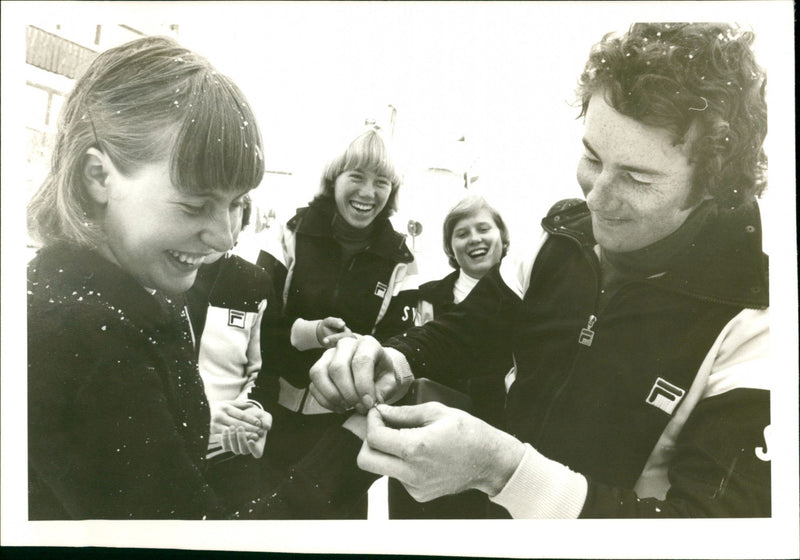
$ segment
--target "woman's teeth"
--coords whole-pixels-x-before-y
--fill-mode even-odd
[[[367,204],[354,201],[350,201],[350,205],[356,210],[360,212],[369,212],[374,208],[374,204]]]
[[[167,252],[176,259],[182,263],[193,266],[203,263],[204,255],[192,255],[171,250]]]
[[[468,252],[468,255],[472,258],[476,258],[482,256],[483,256],[488,253],[488,249],[484,248],[480,248]]]

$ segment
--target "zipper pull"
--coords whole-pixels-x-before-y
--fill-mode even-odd
[[[578,339],[578,343],[590,347],[592,344],[594,335],[596,335],[592,329],[597,319],[595,315],[590,315],[586,327],[582,329],[580,335]]]

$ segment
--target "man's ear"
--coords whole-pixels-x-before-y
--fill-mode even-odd
[[[106,204],[108,200],[107,178],[111,164],[107,156],[95,147],[87,149],[83,166],[83,177],[87,192],[95,203],[102,205]]]

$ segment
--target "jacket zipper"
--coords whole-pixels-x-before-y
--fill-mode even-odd
[[[578,360],[585,351],[591,346],[595,333],[594,328],[597,321],[598,306],[600,291],[600,276],[599,265],[587,253],[594,255],[593,249],[587,249],[576,239],[572,236],[557,232],[552,232],[551,235],[560,235],[569,239],[576,243],[584,256],[589,263],[595,275],[595,299],[592,311],[587,319],[586,327],[581,330],[576,340],[579,346],[576,350],[570,369],[555,391],[546,409],[537,432],[536,441],[541,442],[545,429],[555,405],[571,380]]]
[[[358,253],[350,259],[349,263],[342,263],[339,268],[339,272],[337,275],[337,281],[332,296],[332,302],[335,308],[337,304],[340,291],[340,287],[343,276],[343,272],[348,271],[349,273],[353,269]]]
[[[587,319],[587,324],[581,331],[578,338],[578,343],[586,347],[590,347],[595,334],[594,328],[597,320],[599,297],[601,291],[599,265],[591,258],[587,256],[587,251],[579,240],[565,232],[555,231],[549,231],[550,235],[561,236],[569,239],[577,245],[595,273],[596,283],[596,292],[594,309]],[[569,371],[554,393],[548,405],[537,432],[536,441],[540,442],[552,412],[558,400],[571,380],[578,360],[585,350],[578,348]],[[740,305],[745,308],[760,309],[751,305],[729,301],[709,296],[702,296],[678,290],[672,290],[666,287],[655,285],[654,287],[675,292],[698,300],[725,305]],[[619,288],[606,303],[605,308],[609,308],[612,302],[620,293],[630,286],[638,282],[647,283],[647,279],[631,281]]]

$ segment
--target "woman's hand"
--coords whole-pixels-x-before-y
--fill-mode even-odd
[[[350,329],[346,326],[345,321],[340,318],[334,317],[328,317],[319,321],[316,328],[316,334],[319,344],[326,348],[332,348],[336,346],[337,342],[343,338],[351,337],[355,336]]]
[[[354,408],[361,414],[365,414],[376,402],[384,402],[402,397],[412,379],[397,379],[394,363],[384,347],[371,336],[341,339],[335,348],[327,350],[311,368],[309,374],[311,382],[310,393],[321,405],[331,410],[342,412]]]
[[[496,495],[505,485],[521,461],[525,451],[524,444],[515,438],[460,410],[447,407],[439,403],[432,402],[419,405],[395,407],[377,404],[367,415],[367,437],[358,457],[358,466],[364,470],[398,479],[417,501],[426,502],[444,495],[452,494],[475,488],[491,496]]]
[[[211,413],[211,435],[218,435],[223,449],[238,454],[250,454],[259,459],[263,454],[267,433],[272,425],[272,416],[254,404],[246,401],[221,401],[210,405]]]

